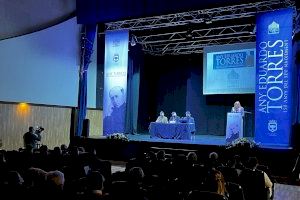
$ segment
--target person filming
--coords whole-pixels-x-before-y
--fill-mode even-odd
[[[29,128],[29,131],[24,134],[23,137],[24,141],[24,145],[26,149],[30,148],[31,149],[37,149],[38,147],[38,142],[41,141],[41,132],[45,130],[44,129],[43,127],[37,127],[35,130],[31,125]]]

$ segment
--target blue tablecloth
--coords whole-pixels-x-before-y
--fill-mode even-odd
[[[195,132],[195,124],[193,123],[161,123],[151,122],[150,124],[149,131],[151,135],[151,138],[158,137],[158,138],[171,139],[191,139],[191,136],[192,132]]]

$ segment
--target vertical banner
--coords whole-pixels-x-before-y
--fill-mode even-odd
[[[124,133],[125,129],[126,103],[127,77],[128,61],[128,48],[129,34],[128,30],[124,30],[120,31],[107,31],[105,34],[105,55],[104,78],[104,86],[103,109],[103,135],[109,135],[113,133]]]
[[[293,9],[283,9],[281,10],[265,13],[258,15],[256,24],[257,28],[256,35],[256,77],[255,108],[255,140],[262,143],[262,145],[279,146],[290,146],[291,120],[292,112],[291,108],[292,93],[292,39],[293,17]]]

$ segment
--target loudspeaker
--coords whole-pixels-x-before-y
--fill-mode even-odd
[[[85,137],[89,137],[90,122],[90,120],[88,119],[84,119],[83,124],[82,132],[81,136]]]

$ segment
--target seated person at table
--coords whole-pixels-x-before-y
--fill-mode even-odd
[[[168,119],[165,115],[164,117],[164,113],[162,110],[160,113],[160,117],[159,115],[156,121],[156,122],[161,123],[168,123]]]
[[[169,120],[169,123],[179,123],[180,122],[180,118],[181,117],[177,116],[176,112],[173,111],[171,114],[171,116]]]
[[[181,121],[183,123],[195,123],[194,119],[191,115],[190,111],[186,111],[186,116],[181,118],[180,122]]]
[[[239,101],[236,101],[234,104],[234,108],[233,106],[231,112],[241,113],[242,116],[244,116],[244,109],[241,105]]]

